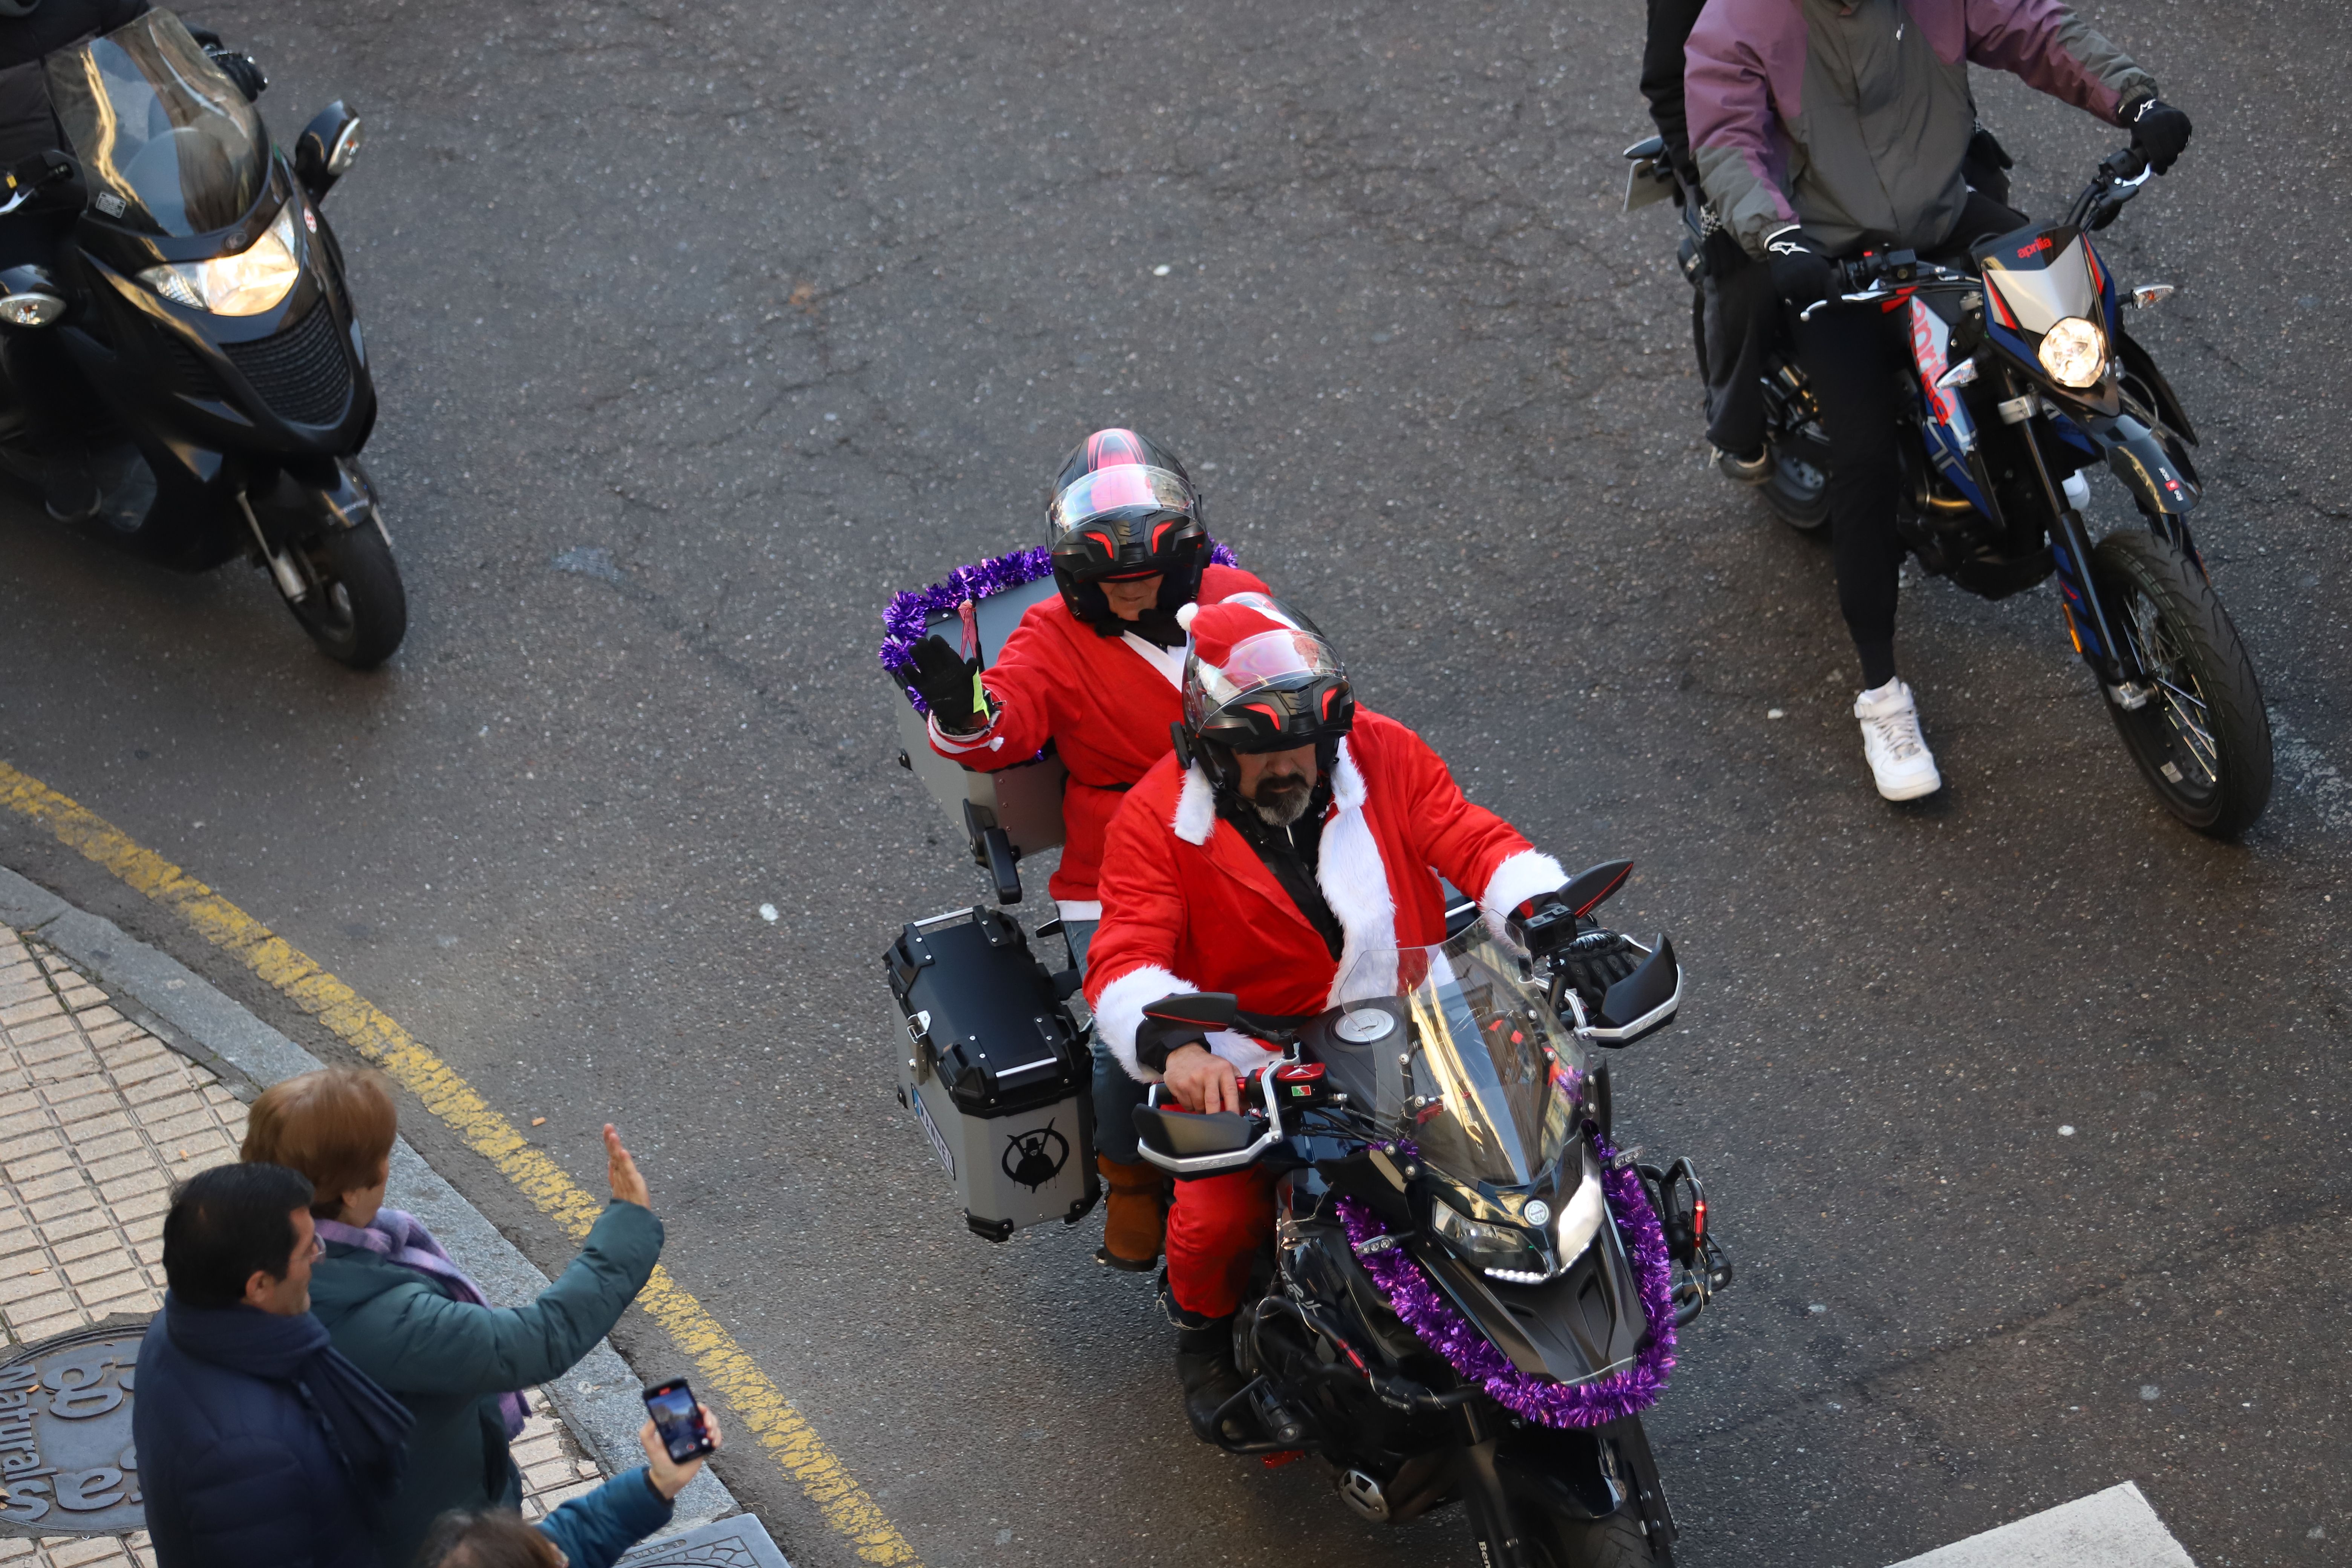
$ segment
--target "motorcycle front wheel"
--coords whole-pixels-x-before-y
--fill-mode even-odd
[[[406,619],[404,590],[385,535],[371,522],[354,528],[329,530],[295,547],[291,552],[310,589],[299,600],[289,600],[289,608],[321,651],[353,668],[371,669],[391,656],[404,639]]]
[[[1630,1502],[1606,1518],[1596,1521],[1565,1516],[1533,1500],[1513,1500],[1531,1562],[1540,1568],[1671,1568],[1671,1554],[1654,1554],[1648,1537]]]
[[[2156,690],[2140,708],[2127,709],[2107,693],[2109,711],[2136,763],[2168,809],[2187,826],[2216,837],[2233,838],[2257,820],[2266,805],[2273,781],[2272,735],[2255,671],[2233,625],[2203,572],[2170,543],[2137,530],[2124,530],[2104,539],[2092,552],[2091,574],[2112,624],[2130,643]]]

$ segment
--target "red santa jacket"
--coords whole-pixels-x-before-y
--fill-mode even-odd
[[[1436,873],[1470,890],[1498,920],[1531,896],[1559,888],[1568,879],[1557,859],[1538,853],[1504,820],[1466,800],[1440,757],[1409,727],[1359,706],[1352,733],[1339,744],[1316,878],[1343,932],[1343,953],[1335,964],[1323,940],[1236,828],[1216,817],[1213,788],[1198,766],[1180,773],[1172,755],[1162,759],[1129,794],[1109,828],[1100,884],[1104,915],[1090,949],[1086,991],[1100,1033],[1132,1075],[1150,1082],[1160,1076],[1136,1063],[1133,1039],[1146,1005],[1171,993],[1233,992],[1244,1011],[1293,1016],[1318,1013],[1341,1001],[1341,987],[1355,974],[1349,995],[1383,994],[1391,978],[1374,973],[1383,952],[1444,941],[1443,901]],[[1210,1047],[1245,1071],[1265,1062],[1265,1048],[1245,1037],[1219,1031]]]
[[[989,772],[1028,761],[1051,739],[1070,774],[1063,803],[1065,841],[1059,866],[1047,885],[1066,919],[1098,919],[1097,882],[1106,830],[1126,791],[1171,751],[1171,726],[1181,718],[1182,649],[1163,649],[1130,634],[1104,638],[1056,597],[1031,605],[982,679],[998,710],[988,727],[966,735],[947,735],[933,721],[928,729],[934,751],[971,769]],[[1270,592],[1259,579],[1238,568],[1212,565],[1205,571],[1200,600],[1211,604],[1242,592]]]

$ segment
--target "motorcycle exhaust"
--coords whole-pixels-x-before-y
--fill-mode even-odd
[[[1361,1470],[1350,1468],[1339,1477],[1335,1484],[1340,1499],[1357,1514],[1372,1523],[1387,1523],[1390,1518],[1389,1502],[1378,1479]]]

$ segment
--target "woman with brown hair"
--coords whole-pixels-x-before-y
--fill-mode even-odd
[[[296,1077],[268,1089],[251,1106],[242,1158],[294,1169],[314,1185],[312,1211],[325,1252],[311,1274],[312,1311],[328,1329],[334,1347],[408,1407],[415,1416],[406,1478],[391,1509],[382,1552],[387,1565],[409,1563],[434,1517],[448,1510],[520,1505],[520,1477],[508,1450],[526,1415],[522,1391],[558,1376],[592,1350],[644,1286],[659,1254],[664,1234],[641,1176],[610,1123],[604,1128],[613,1199],[564,1274],[526,1307],[495,1308],[419,1221],[384,1204],[398,1113],[380,1074],[338,1066]]]

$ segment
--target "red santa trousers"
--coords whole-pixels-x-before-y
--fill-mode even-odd
[[[1177,1182],[1164,1241],[1170,1291],[1179,1308],[1211,1320],[1229,1316],[1242,1305],[1255,1257],[1271,1242],[1274,1220],[1274,1177],[1258,1166],[1236,1172]]]

